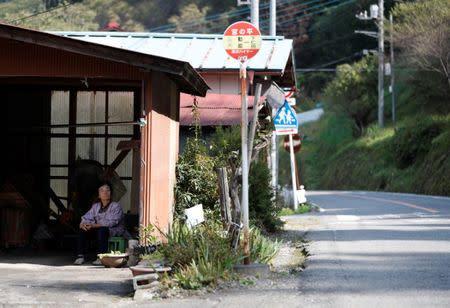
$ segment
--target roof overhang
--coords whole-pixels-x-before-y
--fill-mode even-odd
[[[139,52],[188,62],[199,72],[218,72],[222,74],[238,72],[240,68],[239,62],[229,56],[223,46],[223,35],[215,34],[155,33],[147,32],[90,32],[68,31],[60,31],[51,33],[76,39]],[[295,70],[293,51],[293,40],[278,36],[262,36],[261,48],[255,56],[247,61],[247,70],[254,71],[256,75],[268,77],[282,87],[290,88],[296,85]]]
[[[201,96],[205,96],[209,87],[203,79],[188,62],[181,61],[158,56],[145,54],[137,52],[70,38],[39,31],[18,27],[2,23],[0,23],[0,38],[8,39],[47,47],[93,57],[126,64],[137,67],[145,71],[158,71],[167,74],[173,81],[177,83],[181,92]]]

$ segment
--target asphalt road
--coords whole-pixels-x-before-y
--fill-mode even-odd
[[[309,217],[317,219],[317,223],[311,227],[308,237],[312,242],[310,248],[312,255],[307,269],[302,277],[300,289],[317,307],[450,307],[450,198],[435,197],[403,194],[359,192],[313,192],[307,198],[320,207],[322,211]]]

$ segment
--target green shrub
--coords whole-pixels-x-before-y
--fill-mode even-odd
[[[450,122],[448,119],[447,130],[436,138],[432,140],[430,151],[428,152],[423,161],[417,169],[414,185],[416,192],[429,194],[450,196],[450,176],[449,178],[450,170]]]
[[[268,232],[274,232],[278,230],[283,226],[283,222],[278,216],[280,209],[276,205],[276,201],[274,198],[272,188],[270,182],[270,173],[266,163],[258,161],[251,167],[249,177],[249,215],[251,223]]]
[[[202,144],[200,140],[195,138],[188,138],[184,153],[180,156],[176,166],[176,176],[177,182],[175,188],[175,196],[176,198],[175,213],[182,217],[184,208],[185,209],[201,203],[205,209],[214,209],[218,202],[217,174],[214,170],[214,161],[207,153],[206,147]]]
[[[414,164],[417,160],[421,160],[429,150],[433,139],[441,133],[443,129],[442,123],[431,117],[429,118],[414,120],[412,124],[403,126],[398,129],[391,142],[391,151],[396,163],[399,168],[406,168]]]
[[[230,154],[234,151],[240,151],[241,147],[241,135],[240,126],[232,126],[228,128],[224,128],[220,126],[216,128],[215,133],[211,136],[210,143],[210,155],[214,158],[215,162],[217,168],[222,167],[228,166],[228,161]]]

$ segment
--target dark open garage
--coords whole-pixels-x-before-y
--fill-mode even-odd
[[[1,140],[0,177],[0,248],[29,247],[44,249],[49,246],[64,249],[77,230],[80,215],[89,208],[95,196],[97,182],[105,177],[115,185],[113,199],[118,200],[127,216],[130,234],[135,238],[138,225],[158,224],[161,229],[167,229],[172,217],[175,164],[178,155],[179,105],[179,92],[201,96],[205,96],[208,86],[188,63],[72,39],[4,24],[0,24],[0,132]]]

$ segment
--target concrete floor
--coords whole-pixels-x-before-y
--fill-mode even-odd
[[[108,304],[128,304],[132,302],[133,291],[131,271],[127,268],[106,268],[102,266],[91,266],[91,261],[79,266],[72,265],[74,258],[72,254],[57,252],[59,253],[28,251],[18,253],[0,253],[0,306],[26,306],[30,305],[47,306],[87,306],[104,306]]]

